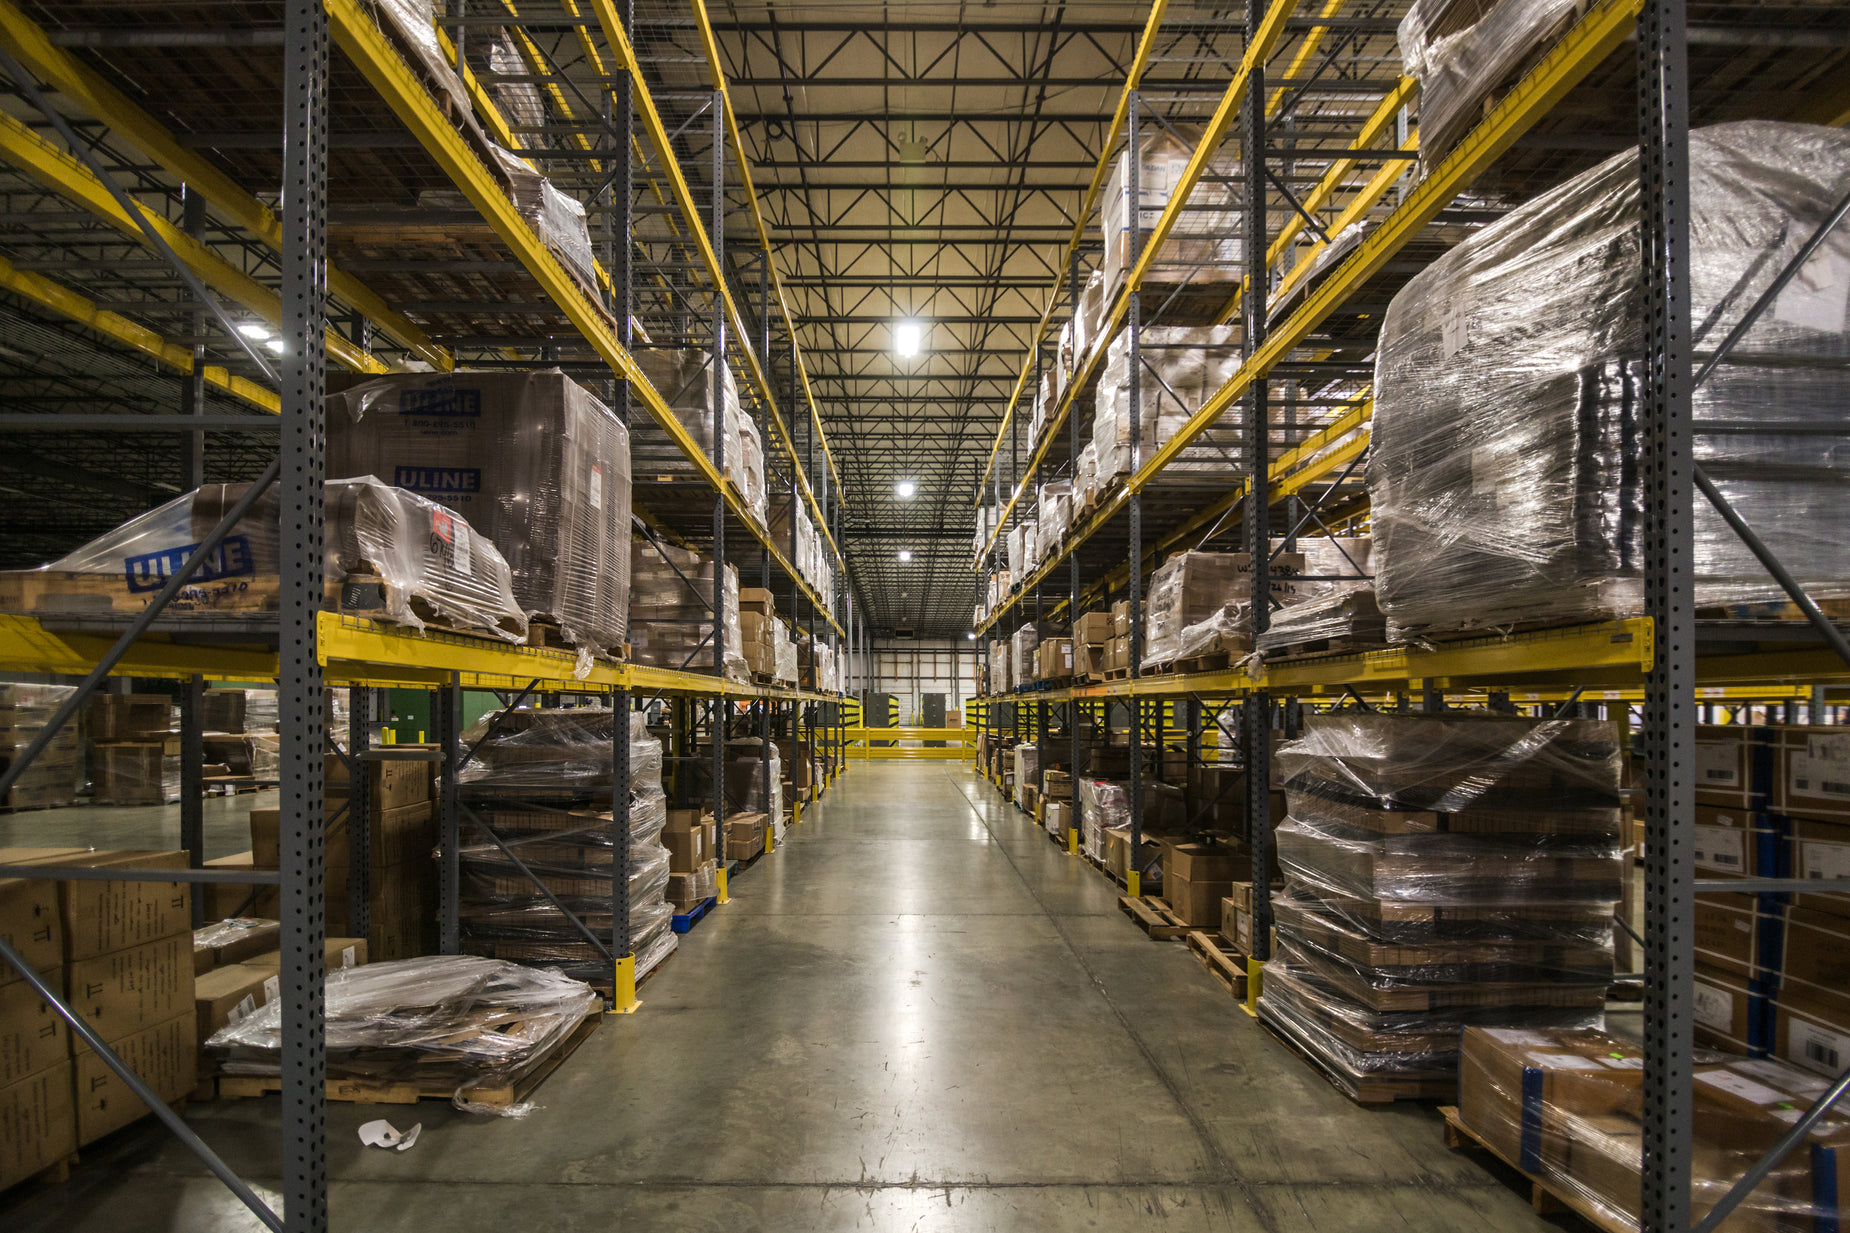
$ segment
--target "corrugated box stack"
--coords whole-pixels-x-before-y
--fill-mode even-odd
[[[1579,1027],[1599,1025],[1612,968],[1611,914],[1620,894],[1619,746],[1613,725],[1584,719],[1538,720],[1478,713],[1435,716],[1335,713],[1307,719],[1303,737],[1278,749],[1290,815],[1274,834],[1286,887],[1273,904],[1278,949],[1266,973],[1260,1016],[1313,1057],[1341,1088],[1360,1099],[1447,1096],[1456,1089],[1460,1027]]]
[[[380,376],[328,397],[327,473],[331,476],[372,476],[461,514],[472,534],[450,533],[446,561],[474,567],[473,551],[485,539],[504,557],[517,609],[534,620],[556,627],[559,640],[594,654],[619,654],[629,605],[631,473],[628,429],[600,401],[561,371],[461,372]],[[429,534],[446,539],[434,522]]]
[[[664,894],[672,912],[686,912],[715,893],[717,884],[717,862],[722,852],[717,824],[711,815],[696,808],[669,809],[661,841],[669,853],[669,875]]]
[[[1408,283],[1389,305],[1377,352],[1373,433],[1368,465],[1377,597],[1391,636],[1532,622],[1562,623],[1640,614],[1647,531],[1643,470],[1633,466],[1633,441],[1643,430],[1643,301],[1638,250],[1640,185],[1635,152],[1627,151],[1513,211],[1450,250]],[[1691,396],[1701,461],[1724,497],[1815,599],[1850,596],[1850,541],[1837,530],[1846,470],[1841,410],[1850,387],[1841,359],[1850,338],[1843,296],[1800,280],[1785,289]],[[1713,349],[1835,207],[1850,154],[1850,132],[1756,120],[1691,132],[1690,305],[1697,350]],[[1786,602],[1785,594],[1706,500],[1695,510],[1693,586],[1699,607]]]
[[[1110,343],[1097,393],[1092,442],[1095,452],[1096,482],[1103,485],[1141,465],[1173,437],[1239,366],[1237,326],[1155,326],[1144,330],[1140,340],[1139,410],[1137,440],[1141,447],[1134,452],[1130,421],[1130,337],[1122,331]],[[1186,447],[1166,471],[1177,474],[1197,472],[1232,480],[1244,474],[1241,421],[1238,412],[1220,417]]]
[[[229,918],[205,926],[193,932],[193,1006],[199,1051],[197,1071],[200,1093],[210,1099],[218,1069],[218,1055],[203,1046],[215,1032],[248,1016],[277,999],[281,990],[280,923],[274,920],[257,918]],[[324,962],[328,972],[365,964],[370,958],[367,939],[329,935],[324,939]]]
[[[80,758],[82,750],[76,719],[68,722],[36,757],[8,791],[0,806],[16,810],[70,806],[81,778]],[[0,772],[10,767],[14,759],[39,737],[60,706],[76,692],[73,686],[0,683]]]
[[[1599,1228],[1616,1230],[1639,1227],[1643,1125],[1643,1055],[1636,1045],[1593,1030],[1468,1028],[1463,1032],[1458,1114],[1462,1124],[1506,1159],[1546,1182]],[[1693,1139],[1690,1160],[1690,1218],[1699,1222],[1747,1171],[1788,1132],[1799,1114],[1827,1090],[1828,1081],[1777,1061],[1734,1057],[1698,1049],[1693,1060],[1693,1115],[1684,1129]],[[1834,1229],[1841,1220],[1844,1171],[1850,1164],[1850,1119],[1833,1110],[1773,1168],[1771,1173],[1719,1227],[1742,1233]]]
[[[1013,685],[1018,688],[1034,681],[1040,637],[1038,627],[1031,622],[1020,627],[1013,636],[1010,657]]]
[[[740,594],[741,653],[750,672],[764,684],[778,680],[778,650],[788,639],[787,628],[777,614],[772,591],[764,588],[744,588]]]
[[[432,784],[435,764],[427,761],[365,760],[370,806],[368,868],[368,950],[374,960],[392,960],[436,953],[437,943],[438,884],[433,856],[440,837]],[[350,782],[345,761],[330,752],[324,763],[324,867],[326,875],[326,932],[332,936],[358,936],[349,895],[351,856]],[[281,862],[278,809],[264,806],[249,811],[252,868],[276,869]],[[251,901],[232,902],[244,888],[213,888],[218,918],[237,916],[275,917],[281,914],[277,888],[263,887]]]
[[[714,399],[719,399],[725,473],[733,480],[758,523],[770,526],[762,437],[757,424],[742,408],[731,364],[722,358],[717,382],[710,359],[711,351],[637,348],[632,354],[655,390],[663,397],[702,455],[713,457]],[[669,447],[662,452],[669,465],[686,466],[678,448]],[[652,426],[645,430],[652,438],[657,434]]]
[[[712,672],[714,662],[712,598],[714,565],[710,555],[670,545],[659,547],[638,536],[635,545],[630,600],[630,627],[633,663],[689,672]],[[731,563],[726,564],[721,613],[725,647],[725,675],[731,679],[750,682],[752,672],[741,649],[743,636],[740,619],[738,575]]]
[[[195,1087],[196,1035],[194,1017],[190,893],[182,883],[74,880],[0,883],[0,929],[91,1030],[166,1102],[181,1099]],[[0,1137],[0,1184],[8,1183],[144,1116],[149,1110],[7,965],[0,977],[0,1121],[12,1132]],[[50,849],[0,849],[2,863],[153,869],[186,867],[186,853]]]
[[[1023,742],[1014,747],[1016,772],[1013,799],[1016,806],[1033,816],[1037,813],[1040,773],[1039,746],[1033,742]]]
[[[1251,649],[1249,612],[1253,576],[1249,553],[1183,552],[1172,557],[1153,574],[1146,603],[1144,666],[1161,667],[1184,661],[1214,661],[1219,667],[1244,656]],[[1288,604],[1299,595],[1295,575],[1304,573],[1305,554],[1279,552],[1272,557],[1268,585],[1274,598]]]
[[[90,743],[90,759],[94,801],[100,805],[158,805],[180,799],[180,738],[175,730],[177,713],[169,696],[154,694],[98,694],[90,698],[87,721]]]
[[[630,948],[636,955],[638,977],[675,949],[665,897],[671,856],[661,838],[667,822],[666,798],[661,785],[662,751],[639,711],[622,718],[606,708],[511,710],[487,717],[465,739],[466,746],[481,741],[475,760],[461,772],[462,793],[472,812],[519,855],[519,864],[465,813],[462,834],[462,930],[467,952],[563,970],[602,987],[612,979],[611,963],[566,915],[567,910],[602,940],[611,938],[614,853],[609,809],[614,746],[620,722],[628,725],[631,783],[629,864]],[[538,876],[542,889],[519,865]]]
[[[1230,144],[1224,150],[1210,155],[1206,174],[1192,191],[1174,229],[1154,257],[1148,280],[1150,285],[1187,284],[1208,287],[1238,283],[1244,272],[1239,207],[1240,163]],[[1118,155],[1101,201],[1100,225],[1103,241],[1101,305],[1114,301],[1131,264],[1130,239],[1132,209],[1137,211],[1138,226],[1148,232],[1165,210],[1202,135],[1200,128],[1185,123],[1146,130],[1137,150],[1138,202],[1130,202],[1131,149]],[[1081,317],[1088,316],[1083,299]]]

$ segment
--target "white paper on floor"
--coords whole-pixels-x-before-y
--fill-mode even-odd
[[[415,1124],[406,1132],[401,1133],[386,1120],[380,1119],[366,1123],[359,1127],[358,1133],[363,1145],[406,1151],[414,1145],[421,1131],[421,1123]]]

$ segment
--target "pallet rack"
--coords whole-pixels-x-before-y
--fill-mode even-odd
[[[1271,67],[1288,56],[1287,83],[1325,53],[1358,80],[1392,55],[1366,26],[1286,0],[1249,0],[1241,41],[1214,47],[1235,68],[1167,205],[1148,229],[1131,206],[1131,272],[1107,311],[1103,341],[1125,328],[1130,353],[1132,472],[1051,555],[977,618],[978,635],[1123,595],[1131,602],[1131,665],[1125,679],[992,696],[979,711],[984,734],[1057,738],[1052,713],[1063,710],[1076,776],[1084,767],[1079,720],[1124,708],[1130,736],[1131,851],[1141,850],[1143,756],[1153,747],[1181,743],[1197,763],[1206,709],[1239,711],[1254,864],[1254,978],[1267,958],[1270,731],[1294,729],[1301,706],[1380,705],[1388,696],[1430,711],[1467,696],[1501,707],[1641,704],[1646,776],[1644,1230],[1677,1233],[1690,1228],[1692,895],[1704,891],[1690,859],[1692,727],[1715,699],[1825,708],[1825,688],[1850,681],[1850,647],[1813,606],[1800,632],[1699,626],[1687,592],[1677,586],[1693,553],[1688,244],[1690,119],[1749,116],[1839,124],[1850,121],[1840,36],[1817,36],[1828,12],[1705,3],[1695,25],[1684,0],[1595,0],[1514,86],[1486,106],[1483,120],[1417,182],[1402,174],[1419,145],[1406,108],[1415,84],[1404,77],[1381,81],[1372,111],[1296,119],[1310,84],[1281,91]],[[1642,445],[1648,549],[1642,618],[1284,662],[1249,661],[1220,672],[1148,675],[1142,663],[1141,579],[1164,554],[1238,529],[1254,562],[1251,610],[1255,635],[1267,622],[1269,520],[1282,505],[1287,544],[1312,519],[1324,535],[1367,518],[1358,467],[1368,451],[1370,354],[1382,307],[1406,271],[1432,260],[1420,238],[1501,157],[1504,182],[1530,196],[1635,143],[1644,202],[1647,391]],[[1144,277],[1223,140],[1238,122],[1244,278],[1215,319],[1242,318],[1240,365],[1167,442],[1145,456],[1136,443]],[[1102,358],[1102,345],[1077,369],[1023,461],[1019,414],[1049,361],[1042,346],[1058,307],[1078,308],[1082,238],[1120,137],[1135,152],[1141,123],[1169,124],[1138,88],[1144,67],[1166,46],[1161,4],[1153,6],[1059,280],[1035,334],[975,503],[995,512],[975,556],[980,594],[989,594],[1000,539],[1035,489],[1079,455],[1078,419]],[[1164,481],[1179,456],[1218,422],[1239,418],[1245,476],[1266,477],[1255,501],[1245,481],[1165,502]],[[1336,405],[1317,409],[1280,456],[1268,457],[1274,384],[1303,373],[1351,379]],[[1309,277],[1312,263],[1346,225],[1367,219],[1374,225],[1354,248]],[[1742,536],[1802,610],[1808,603],[1767,552]],[[1589,114],[1631,120],[1625,133],[1586,132]],[[1846,1085],[1840,1081],[1799,1123],[1806,1127]],[[1810,89],[1780,93],[1830,65]],[[1730,889],[1790,889],[1760,880]],[[1699,1227],[1712,1228],[1729,1210],[1721,1205]],[[1293,178],[1306,163],[1323,174]]]
[[[0,616],[0,670],[84,676],[71,711],[109,674],[181,680],[183,744],[196,755],[205,681],[277,681],[281,748],[281,857],[277,871],[206,870],[197,784],[183,795],[182,836],[192,869],[160,872],[160,881],[265,883],[280,887],[284,981],[280,1213],[267,1205],[96,1039],[88,1042],[268,1228],[307,1231],[328,1228],[324,1111],[322,727],[325,688],[350,689],[350,765],[407,754],[372,742],[381,687],[431,690],[439,763],[442,950],[458,950],[458,840],[471,821],[457,794],[463,690],[493,690],[507,706],[535,697],[668,712],[676,746],[710,743],[712,811],[725,818],[723,755],[728,734],[756,732],[768,767],[773,734],[806,735],[828,768],[817,794],[842,770],[847,717],[838,695],[605,660],[432,630],[419,633],[321,610],[324,354],[355,373],[380,373],[401,355],[435,367],[554,365],[604,385],[605,399],[638,439],[664,442],[639,480],[638,532],[679,542],[710,537],[716,564],[742,559],[789,603],[795,631],[839,654],[845,684],[861,674],[866,634],[841,552],[841,476],[822,430],[718,68],[704,99],[656,99],[629,0],[561,1],[545,10],[596,74],[588,89],[510,2],[490,16],[453,0],[444,28],[424,31],[456,76],[462,101],[442,91],[387,15],[357,0],[272,0],[242,9],[232,28],[208,4],[149,14],[67,0],[17,7],[0,0],[0,66],[64,144],[13,118],[0,123],[0,158],[33,186],[172,264],[178,298],[148,306],[192,320],[191,338],[176,343],[100,303],[112,276],[106,261],[76,285],[5,261],[0,285],[187,375],[181,416],[161,417],[4,415],[0,429],[184,432],[193,484],[204,482],[206,443],[281,447],[243,504],[277,484],[284,516],[278,618],[201,622],[163,613],[166,602],[242,513],[235,509],[137,619],[117,621]],[[827,589],[800,575],[783,543],[748,506],[715,421],[706,453],[632,358],[637,343],[670,339],[722,358],[747,375],[743,403],[771,428],[776,486],[807,508],[837,569]],[[595,291],[575,280],[518,212],[466,123],[586,196],[598,250]],[[635,1009],[635,956],[628,953],[628,732],[620,724],[612,748],[613,893],[607,1006],[615,1013]],[[408,249],[431,226],[454,252],[373,253],[353,237],[367,227],[393,229]],[[428,188],[461,193],[466,209],[409,212],[376,203]],[[350,825],[350,900],[364,916],[368,883],[366,827]],[[543,90],[551,116],[503,115],[498,88],[514,83]],[[528,72],[498,73],[470,54],[487,26]],[[725,227],[736,197],[754,220],[758,249],[727,245]],[[274,362],[235,327],[254,316],[280,333]],[[43,96],[49,88],[82,112],[87,142]],[[779,360],[789,376],[783,407],[805,409],[794,436],[773,387]],[[6,876],[81,877],[83,870],[7,867]],[[352,774],[351,810],[367,818],[366,775]],[[757,271],[758,313],[744,312],[747,268]],[[244,352],[212,365],[205,352],[228,341]],[[715,620],[714,664],[724,665],[723,623]],[[773,345],[772,287],[786,340]],[[57,241],[37,232],[25,241],[57,255]],[[127,55],[142,72],[111,71]],[[687,171],[705,173],[704,200]]]

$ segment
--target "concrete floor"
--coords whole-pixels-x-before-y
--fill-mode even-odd
[[[332,1227],[367,1231],[660,1230],[674,1233],[843,1230],[992,1231],[1142,1229],[1358,1233],[1554,1229],[1478,1157],[1447,1152],[1430,1107],[1357,1108],[1242,1013],[1180,944],[1150,942],[1116,910],[1114,889],[1088,865],[1064,855],[962,763],[857,763],[781,849],[738,878],[733,903],[708,917],[643,989],[640,1013],[610,1020],[537,1091],[538,1110],[524,1120],[477,1119],[432,1101],[412,1107],[329,1106]],[[146,1122],[89,1150],[69,1184],[0,1198],[0,1224],[12,1233],[243,1230],[261,1227],[159,1127]],[[276,1201],[278,1104],[265,1100],[194,1105],[187,1117],[264,1196]],[[360,1147],[356,1127],[377,1115],[424,1132],[404,1155]],[[4,842],[33,841],[0,820]]]

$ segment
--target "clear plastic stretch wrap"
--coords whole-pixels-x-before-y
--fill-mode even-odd
[[[1392,630],[1421,631],[1634,615],[1642,611],[1644,473],[1632,465],[1643,409],[1637,155],[1627,152],[1523,206],[1453,249],[1410,282],[1389,306],[1379,346],[1368,484],[1372,504],[1377,598]],[[1850,433],[1840,409],[1850,401],[1845,267],[1850,261],[1850,233],[1839,227],[1692,397],[1695,453],[1718,489],[1816,599],[1850,596],[1850,541],[1837,527]],[[1842,195],[1850,159],[1850,132],[1801,125],[1744,121],[1691,133],[1691,302],[1694,352],[1700,357],[1727,335]],[[1702,606],[1783,600],[1783,594],[1705,499],[1695,506],[1694,593]]]
[[[1094,270],[1088,277],[1080,296],[1079,305],[1073,320],[1075,328],[1075,367],[1092,353],[1102,342],[1103,325],[1107,309],[1105,275],[1102,270]]]
[[[1040,783],[1039,747],[1033,742],[1024,742],[1015,746],[1016,768],[1014,792],[1013,798],[1016,805],[1025,808],[1029,805],[1027,790],[1033,788],[1038,790]]]
[[[1012,669],[1012,678],[1016,686],[1024,685],[1036,679],[1035,669],[1040,638],[1038,628],[1031,622],[1020,627],[1013,636],[1010,658]]]
[[[1022,519],[1007,532],[1009,571],[1013,578],[1024,578],[1035,568],[1038,530],[1034,519]]]
[[[491,541],[459,520],[453,512],[419,496],[366,477],[327,482],[324,567],[328,606],[421,628],[431,621],[520,643],[526,638],[527,622],[511,591],[508,565]],[[139,516],[72,553],[37,570],[0,574],[0,606],[35,612],[140,610],[248,489],[246,484],[208,484]],[[179,612],[273,611],[278,597],[277,498],[273,491],[262,496],[170,605]]]
[[[1076,519],[1080,510],[1093,506],[1096,502],[1099,478],[1097,442],[1089,440],[1082,449],[1076,464],[1073,494],[1074,514]]]
[[[1042,485],[1038,493],[1036,528],[1036,559],[1040,561],[1050,560],[1064,540],[1072,521],[1072,500],[1073,484],[1072,480],[1055,480]]]
[[[504,1086],[533,1071],[560,1047],[587,1015],[601,1012],[601,997],[590,987],[560,974],[464,954],[381,962],[330,971],[325,980],[326,1075],[329,1079],[455,1085],[455,1099],[466,1102],[479,1089]],[[279,997],[213,1035],[205,1045],[222,1053],[224,1073],[273,1076],[280,1073],[284,1000]]]
[[[1077,781],[1079,791],[1080,825],[1084,850],[1095,860],[1104,862],[1107,852],[1106,831],[1128,827],[1130,823],[1129,785],[1110,781],[1082,778]]]
[[[712,458],[714,402],[716,393],[720,401],[725,467],[760,523],[768,525],[768,491],[765,480],[762,436],[752,417],[743,410],[731,365],[722,359],[717,382],[708,350],[637,348],[632,354],[653,388],[661,395],[703,455]]]
[[[1250,604],[1249,587],[1240,585],[1251,577],[1246,554],[1183,552],[1172,557],[1152,575],[1146,605],[1144,661],[1154,664],[1166,664],[1194,653],[1185,647],[1185,632],[1190,634],[1189,643],[1211,644],[1217,632],[1232,636],[1246,629]]]
[[[606,708],[586,708],[513,710],[486,714],[464,733],[461,744],[476,751],[458,774],[459,781],[474,790],[503,789],[547,790],[551,792],[586,793],[609,787],[617,724],[616,713]],[[659,777],[659,747],[655,755],[655,775]]]
[[[631,617],[632,663],[677,670],[711,671],[714,663],[712,600],[713,561],[707,554],[670,545],[658,546],[638,536],[634,550],[635,570],[632,578]],[[738,605],[738,582],[735,567],[726,565],[721,609],[727,677],[749,682],[751,670],[740,649],[743,641]]]
[[[1240,239],[1240,164],[1235,143],[1228,143],[1210,156],[1203,177],[1190,194],[1184,210],[1150,266],[1149,281],[1158,284],[1203,284],[1237,283],[1243,275],[1243,245]],[[1154,226],[1170,200],[1203,134],[1201,128],[1187,123],[1148,128],[1140,143],[1137,175],[1139,224],[1146,231]],[[1131,218],[1130,187],[1131,151],[1127,148],[1117,156],[1101,201],[1101,224],[1104,252],[1100,269],[1106,299],[1114,297],[1128,272]]]
[[[775,675],[778,682],[793,685],[799,680],[799,655],[796,643],[787,637],[782,637],[775,645]]]
[[[15,807],[70,806],[81,781],[82,744],[78,719],[73,717],[22,772],[1,803]],[[0,682],[0,769],[10,765],[17,754],[37,739],[60,706],[75,693],[75,686]]]
[[[1010,658],[1011,642],[1007,639],[989,641],[989,650],[992,685],[992,692],[1007,692],[1014,687],[1010,668]]]
[[[980,554],[988,543],[999,517],[999,507],[992,503],[979,506],[976,511],[976,522],[973,540],[973,553]]]
[[[1309,718],[1301,738],[1276,751],[1290,814],[1273,836],[1286,886],[1273,900],[1278,948],[1260,999],[1262,1015],[1305,1048],[1353,1095],[1370,1082],[1389,1082],[1388,1095],[1442,1094],[1458,1066],[1459,1027],[1597,1027],[1612,971],[1611,912],[1621,890],[1620,750],[1615,726],[1590,719],[1537,720],[1479,712],[1426,716],[1341,712]]]
[[[1583,8],[1579,0],[1417,0],[1400,22],[1398,39],[1404,74],[1419,80],[1419,139],[1422,174],[1434,167],[1483,116],[1483,103],[1544,51]]]
[[[1309,643],[1311,649],[1344,649],[1343,644],[1377,644],[1385,642],[1385,620],[1379,610],[1373,588],[1365,585],[1360,589],[1329,593],[1293,604],[1271,614],[1269,628],[1254,640],[1255,647],[1262,652],[1305,647]]]
[[[1593,1030],[1563,1030],[1537,1026],[1519,1029],[1467,1028],[1462,1034],[1457,1116],[1463,1125],[1502,1155],[1590,1214],[1599,1228],[1639,1227],[1644,1124],[1642,1051],[1636,1044]],[[1693,1111],[1685,1130],[1690,1136],[1690,1220],[1697,1222],[1789,1131],[1801,1112],[1827,1091],[1830,1081],[1778,1060],[1747,1058],[1697,1049],[1693,1061]],[[1741,1233],[1835,1229],[1842,1220],[1842,1172],[1850,1162],[1850,1118],[1834,1108],[1817,1124],[1719,1227]]]
[[[1197,410],[1229,379],[1239,363],[1237,326],[1176,327],[1158,326],[1143,330],[1140,345],[1138,450],[1133,458],[1130,424],[1130,335],[1122,330],[1111,340],[1096,395],[1093,440],[1100,479],[1131,472],[1171,439]],[[1167,469],[1175,473],[1203,472],[1236,479],[1244,473],[1240,420],[1238,413],[1222,417],[1190,444]]]
[[[452,509],[500,551],[510,570],[512,594],[528,616],[554,622],[567,643],[605,654],[623,643],[628,608],[631,480],[629,433],[609,408],[560,371],[458,371],[449,373],[389,375],[329,396],[327,408],[327,468],[329,475],[372,476]]]

